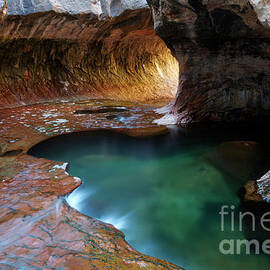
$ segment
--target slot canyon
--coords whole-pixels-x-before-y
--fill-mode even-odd
[[[270,236],[259,222],[270,210],[270,144],[266,134],[270,114],[270,2],[263,0],[8,0],[0,0],[0,128],[0,269],[177,269],[204,270],[244,268],[250,270],[257,266],[267,270],[270,265],[269,254],[229,257],[220,253],[219,246],[223,238],[257,239],[260,244]],[[254,214],[259,231],[254,232],[250,223],[244,223],[244,231],[230,234],[220,231],[220,211],[224,205],[232,206],[239,216],[243,211]],[[227,219],[226,228],[232,226]]]
[[[84,14],[74,15],[58,13],[51,11],[26,15],[10,15],[1,23],[1,90],[1,107],[44,102],[54,100],[80,100],[90,98],[127,100],[128,101],[141,101],[157,99],[168,99],[174,97],[177,87],[178,79],[177,62],[171,55],[169,50],[159,37],[155,35],[149,9],[127,10],[116,18],[102,20],[95,14]]]

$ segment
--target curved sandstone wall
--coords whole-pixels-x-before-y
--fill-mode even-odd
[[[119,16],[111,18],[102,14],[89,13],[73,14],[48,11],[24,15],[10,15],[5,17],[0,25],[0,59],[0,107],[4,107],[48,101],[96,98],[114,99],[144,102],[153,99],[165,99],[174,97],[177,89],[178,79],[178,64],[165,44],[154,32],[152,19],[149,8],[143,8],[134,10],[126,10]]]

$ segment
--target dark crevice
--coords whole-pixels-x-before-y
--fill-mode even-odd
[[[104,113],[108,113],[123,112],[128,111],[127,109],[118,107],[104,107],[106,108],[94,109],[90,109],[92,110],[88,109],[78,110],[73,113],[75,114],[93,114]]]
[[[0,155],[0,157],[11,157],[16,156],[22,153],[24,151],[21,149],[17,149],[19,150],[14,150],[8,151]]]

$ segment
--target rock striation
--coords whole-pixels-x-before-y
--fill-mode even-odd
[[[2,60],[0,64],[0,107],[16,106],[25,104],[50,101],[97,98],[136,101],[144,101],[156,99],[172,99],[177,89],[178,79],[178,64],[163,41],[155,34],[149,8],[145,8],[145,3],[141,1],[119,1],[117,7],[115,2],[99,1],[95,2],[87,1],[28,1],[7,1],[9,12],[0,25],[0,56]]]
[[[219,1],[215,0],[207,1],[159,0],[148,0],[154,19],[156,32],[165,42],[179,62],[180,66],[179,85],[176,99],[169,111],[176,118],[176,122],[180,124],[207,121],[235,121],[252,119],[262,115],[268,115],[270,107],[270,71],[269,67],[270,31],[268,27],[270,6],[268,1],[242,0]]]

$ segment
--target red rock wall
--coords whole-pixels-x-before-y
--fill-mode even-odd
[[[32,14],[25,16],[7,16],[0,25],[0,106],[5,107],[31,103],[48,101],[96,98],[114,99],[136,101],[145,101],[155,99],[173,98],[177,89],[178,75],[178,65],[164,43],[154,32],[152,20],[148,9],[132,11],[127,11],[119,17],[111,19],[100,20],[92,15],[77,15],[59,14],[51,12]]]

